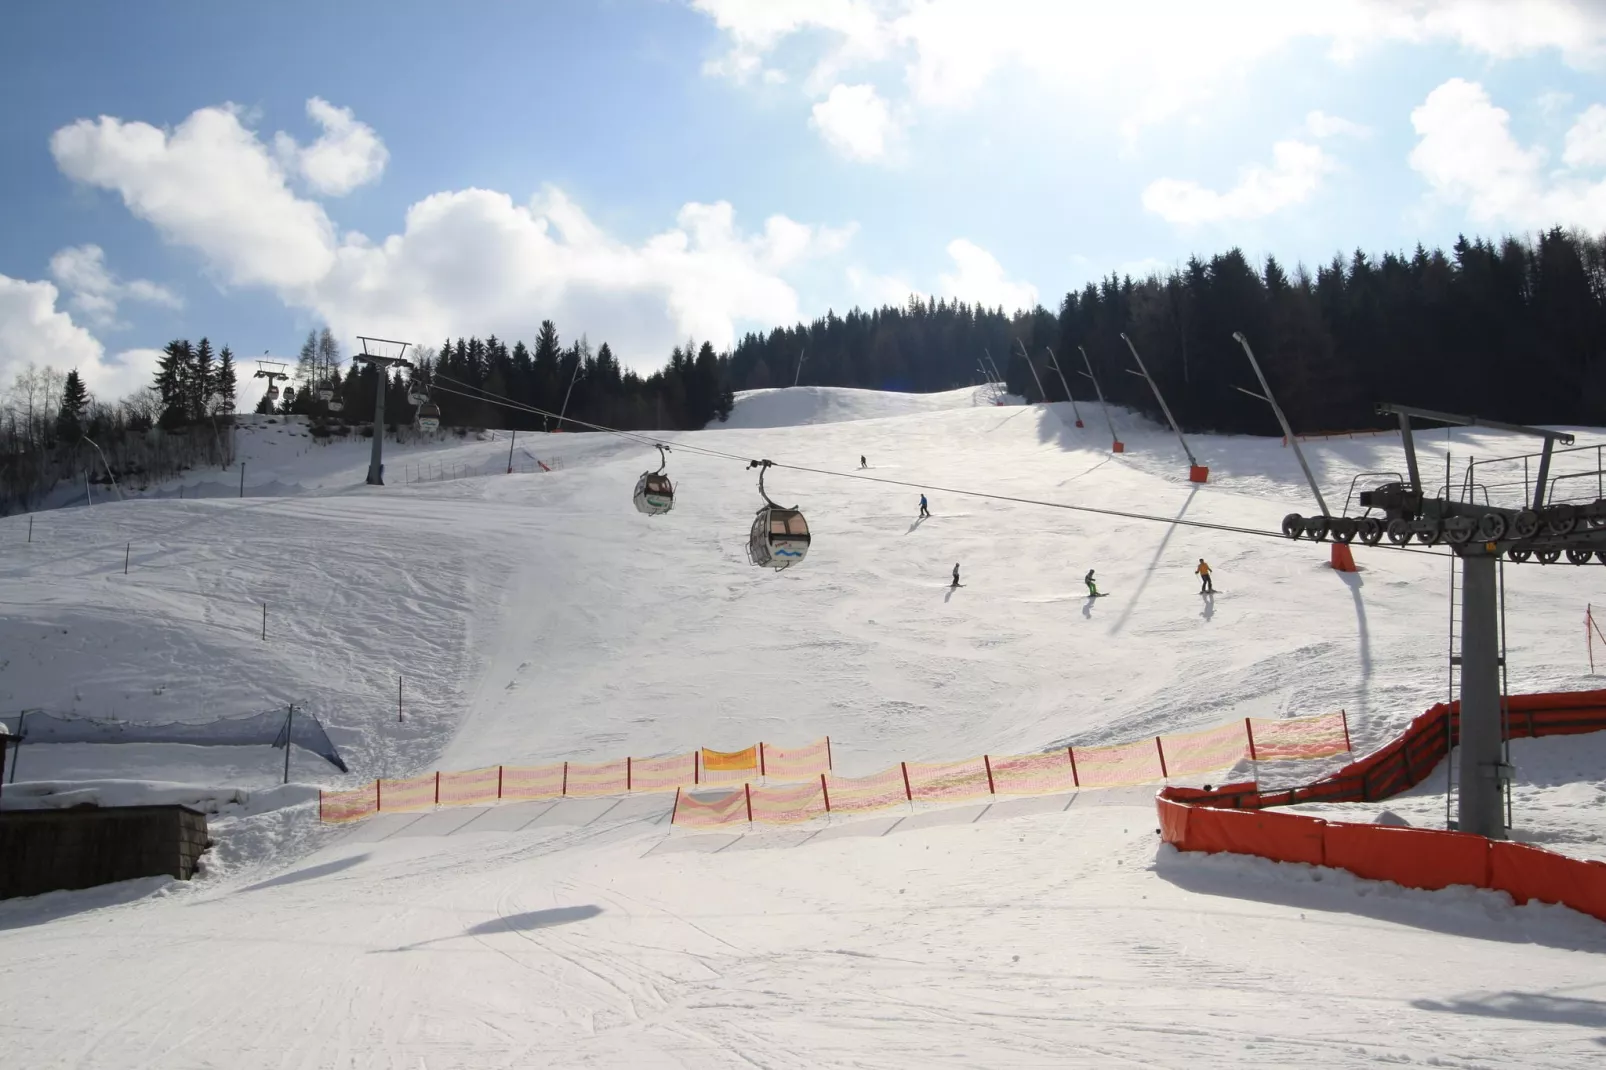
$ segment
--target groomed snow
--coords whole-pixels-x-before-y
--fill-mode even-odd
[[[848,475],[771,470],[770,495],[805,509],[816,539],[805,563],[778,576],[749,567],[741,549],[759,495],[742,463],[675,450],[676,510],[648,519],[630,508],[629,489],[658,456],[640,443],[591,435],[528,436],[532,454],[561,461],[556,472],[365,488],[366,442],[245,460],[300,494],[132,502],[58,511],[0,521],[0,704],[170,721],[302,703],[322,719],[354,770],[348,778],[298,752],[293,780],[342,787],[379,775],[832,737],[838,772],[869,772],[891,763],[1133,739],[1256,716],[1347,710],[1358,750],[1378,746],[1445,691],[1447,562],[1437,555],[1357,549],[1358,576],[1329,570],[1324,546],[955,495],[949,488],[1272,530],[1288,510],[1313,511],[1293,458],[1275,439],[1193,438],[1212,482],[1193,487],[1174,437],[1123,415],[1127,454],[1112,456],[1095,407],[1076,430],[1066,406],[1004,406],[814,390],[741,398],[731,423],[793,423],[670,435],[671,441]],[[18,794],[135,793],[115,780],[215,801],[215,849],[201,878],[0,902],[0,1064],[35,1067],[1009,1066],[1216,1065],[1586,1065],[1606,1037],[1605,926],[1558,908],[1516,908],[1492,893],[1420,893],[1259,860],[1194,858],[1158,848],[1150,789],[972,806],[730,836],[668,829],[663,796],[392,816],[344,829],[317,828],[304,788],[276,789],[282,754],[180,747],[25,748]],[[1513,690],[1591,687],[1580,628],[1585,602],[1606,600],[1606,569],[1532,565],[1506,570]],[[1544,742],[1514,753],[1544,827],[1600,836],[1599,792],[1564,798]],[[1402,467],[1397,440],[1383,436],[1309,446],[1330,501],[1361,471]],[[1529,447],[1505,435],[1424,436],[1423,449],[1511,455]],[[450,445],[450,464],[492,465],[507,439]],[[1202,601],[1191,568],[1204,555],[1222,592]],[[1090,603],[1080,581],[1090,566],[1111,597]],[[404,676],[405,721],[396,723],[396,676]],[[935,515],[914,522],[921,487]],[[946,588],[955,560],[967,586]]]

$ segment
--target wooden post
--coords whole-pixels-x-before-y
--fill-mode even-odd
[[[1067,751],[1073,777],[1073,786],[1079,789],[1079,778],[1074,756],[1074,747],[1068,746]]]
[[[1155,740],[1161,768],[1162,775],[1162,779],[1168,779],[1169,775],[1167,770],[1161,737],[1156,735]]]
[[[904,784],[906,789],[906,799],[912,803],[912,792],[908,775],[906,762],[900,762]]]
[[[398,723],[402,723],[403,719],[403,674],[398,674]]]
[[[440,771],[437,770],[435,777],[435,791],[434,804],[438,807],[440,803]]]
[[[834,769],[832,761],[832,754],[830,737],[828,735],[825,737],[828,763],[828,770]]]
[[[319,820],[322,824],[324,820],[324,792],[321,787],[319,790]]]
[[[746,800],[747,817],[750,824],[753,822],[752,812],[751,793],[750,784],[744,783],[744,788]]]
[[[267,611],[267,606],[264,602],[262,609],[262,622],[261,637],[262,641],[265,641],[266,635]]]
[[[700,756],[701,750],[699,749],[693,753],[694,763],[694,786],[700,784]]]
[[[820,774],[821,787],[826,811],[829,815],[831,808],[825,772]]]
[[[996,794],[993,774],[990,765],[990,757],[984,754],[984,765],[986,770],[990,794]]]
[[[765,750],[764,743],[760,741],[758,748],[760,763],[760,770],[761,776],[766,776],[765,757]]]
[[[678,813],[678,804],[682,789],[677,786],[676,795],[671,816],[671,824],[675,824],[675,819]]]
[[[240,469],[240,478],[239,497],[243,499],[245,476],[245,470],[246,466],[244,461],[242,459]]]
[[[567,792],[568,764],[568,760],[564,762],[561,795],[566,796]]]
[[[129,565],[129,558],[131,550],[131,542],[125,544],[125,562],[124,575],[128,575]]]
[[[382,810],[382,780],[376,777],[376,811]]]
[[[627,792],[633,790],[633,759],[627,756]]]
[[[30,513],[27,542],[31,544],[31,537],[34,518]]]
[[[1353,750],[1350,738],[1347,722],[1347,712],[1341,708],[1341,716],[1346,744],[1346,751],[1353,754]]]
[[[503,796],[503,766],[499,765],[498,768],[498,785],[497,796],[498,800],[501,800]]]
[[[1245,717],[1244,722],[1248,744],[1249,756],[1252,762],[1258,761],[1257,757],[1250,718]]]

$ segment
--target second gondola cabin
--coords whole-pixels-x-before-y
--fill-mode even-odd
[[[749,536],[748,555],[752,564],[778,570],[789,567],[803,560],[810,546],[810,531],[802,512],[795,507],[782,507],[769,498],[764,485],[765,472],[773,463],[767,460],[749,462],[749,468],[756,467],[760,468],[759,491],[765,503],[756,513]]]
[[[664,515],[672,510],[674,502],[674,487],[666,472],[668,446],[657,444],[660,455],[660,467],[655,471],[644,472],[640,477],[634,491],[633,502],[638,511],[648,515]]]

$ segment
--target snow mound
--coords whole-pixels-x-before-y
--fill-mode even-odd
[[[992,402],[985,387],[968,387],[944,392],[923,394],[826,387],[791,387],[737,392],[735,407],[726,423],[711,423],[709,428],[755,429],[846,422],[914,415],[948,410],[990,406]],[[1018,403],[1020,399],[1006,396],[1007,401]]]

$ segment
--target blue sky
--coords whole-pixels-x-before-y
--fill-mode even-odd
[[[648,369],[688,335],[726,345],[743,331],[924,292],[1007,306],[1056,305],[1066,290],[1113,271],[1142,272],[1231,247],[1310,265],[1359,247],[1375,252],[1559,225],[1606,231],[1606,5],[1585,0],[1340,0],[1319,4],[1135,0],[1119,5],[1037,0],[557,0],[548,3],[290,2],[256,5],[65,3],[0,8],[0,192],[9,211],[0,246],[0,387],[28,362],[82,367],[96,393],[109,399],[144,382],[153,350],[172,337],[207,335],[244,355],[292,353],[308,329],[328,323],[348,348],[359,331],[435,344],[450,333],[530,338],[543,317]]]

